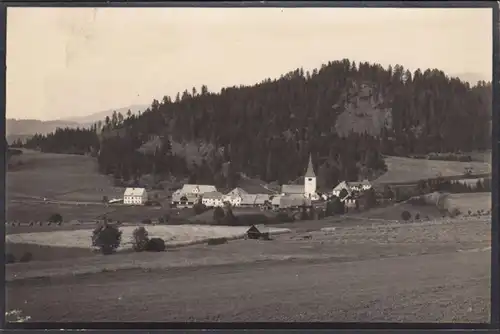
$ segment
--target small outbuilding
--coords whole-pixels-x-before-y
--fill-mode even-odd
[[[260,230],[254,225],[252,225],[249,229],[248,231],[247,229],[246,236],[250,239],[258,239],[260,238],[262,234]]]
[[[265,232],[264,233],[262,227],[260,230],[257,226],[253,225],[252,225],[246,233],[246,237],[249,239],[254,239],[271,240],[270,237],[270,233],[267,231]],[[264,230],[266,229],[264,226]]]

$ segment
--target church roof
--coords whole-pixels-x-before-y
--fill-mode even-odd
[[[312,157],[310,154],[309,159],[307,170],[305,174],[305,177],[315,177],[314,169],[312,161]]]

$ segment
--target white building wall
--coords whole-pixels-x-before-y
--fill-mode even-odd
[[[316,177],[305,177],[304,180],[304,191],[305,197],[309,198],[314,196],[316,193],[317,188],[316,181]]]

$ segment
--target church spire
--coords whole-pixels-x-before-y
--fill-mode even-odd
[[[314,169],[312,161],[312,156],[310,153],[309,160],[307,170],[305,176],[306,177],[316,177],[315,172],[314,174]]]

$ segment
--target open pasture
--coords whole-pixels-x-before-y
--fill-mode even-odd
[[[152,221],[157,221],[160,217],[164,217],[170,213],[170,208],[159,207],[151,206],[130,206],[118,204],[116,205],[109,205],[110,212],[105,216],[109,219],[116,221],[131,223],[139,223],[146,219],[150,219]]]
[[[396,224],[392,226],[359,226],[338,228],[333,232],[312,231],[300,234],[292,233],[274,237],[272,241],[250,240],[237,240],[218,246],[200,245],[159,253],[125,253],[108,256],[92,256],[56,261],[38,261],[6,265],[7,309],[19,309],[36,321],[107,321],[111,316],[118,321],[284,321],[365,321],[368,315],[375,321],[453,322],[459,317],[462,322],[489,321],[489,301],[491,225],[480,220],[435,224]],[[71,294],[60,293],[61,285]],[[144,308],[152,303],[155,307]]]
[[[380,221],[384,220],[389,221],[402,221],[402,213],[407,210],[411,215],[413,221],[418,213],[420,220],[429,220],[440,219],[442,218],[442,214],[436,206],[432,205],[415,205],[407,203],[398,203],[398,204],[387,206],[388,207],[375,208],[368,211],[357,214],[352,215],[352,217],[376,221]]]
[[[98,173],[96,160],[89,156],[77,155],[42,153],[23,149],[23,154],[12,158],[10,162],[16,166],[7,172],[6,181],[7,194],[8,198],[45,198],[64,200],[101,201],[103,196],[111,198],[123,190],[113,186],[109,177]]]
[[[473,193],[455,194],[451,194],[447,196],[444,202],[445,208],[450,211],[456,208],[463,214],[470,212],[475,213],[478,211],[486,212],[491,211],[491,193],[487,193]]]
[[[435,178],[439,176],[443,177],[460,176],[465,174],[467,168],[472,168],[472,174],[484,174],[491,173],[491,164],[486,162],[479,162],[475,161],[471,162],[444,161],[438,160],[414,159],[410,158],[388,156],[384,159],[387,165],[388,171],[373,182],[379,184],[401,183],[408,182],[416,182],[423,179],[428,179]]]
[[[175,246],[201,242],[213,238],[219,238],[223,237],[231,239],[236,238],[242,238],[245,234],[249,227],[247,226],[240,227],[230,226],[210,226],[188,225],[175,225],[163,226],[148,226],[146,227],[150,237],[158,237],[164,239],[167,245],[171,246]],[[79,229],[75,230],[43,232],[12,234],[7,235],[6,239],[8,243],[33,244],[43,246],[48,246],[89,249],[91,246],[91,229]],[[135,226],[123,226],[119,228],[123,232],[122,239],[121,249],[127,249],[131,248],[131,240]],[[271,228],[269,232],[273,233],[288,232],[288,229]]]

